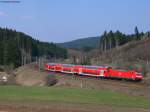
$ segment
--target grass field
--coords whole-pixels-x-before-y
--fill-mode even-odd
[[[118,93],[107,91],[102,91],[98,90],[98,91],[90,89],[91,90],[85,89],[67,88],[49,87],[29,87],[11,86],[0,86],[0,101],[29,101],[34,102],[38,101],[43,102],[59,102],[66,103],[79,104],[102,105],[114,106],[125,107],[133,107],[146,108],[150,108],[150,97],[138,96],[131,96],[126,94]]]

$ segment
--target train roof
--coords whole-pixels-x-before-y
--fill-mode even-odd
[[[62,66],[68,67],[72,67],[76,65],[70,64],[62,64]]]
[[[84,65],[80,65],[66,64],[61,64],[61,65],[65,67],[69,67],[80,66],[84,68],[95,69],[104,68],[108,68],[110,66],[96,66]],[[50,65],[54,66],[59,64],[61,63],[46,63],[49,65]]]
[[[49,65],[57,65],[57,63],[46,63]]]
[[[108,66],[82,66],[85,68],[95,69],[104,68],[108,68]]]

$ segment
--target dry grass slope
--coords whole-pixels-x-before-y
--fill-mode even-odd
[[[41,73],[37,70],[35,70],[31,68],[29,67],[31,66],[25,66],[18,68],[15,74],[16,74],[16,83],[23,86],[44,86],[46,83],[46,78],[47,74],[43,72],[44,73]]]

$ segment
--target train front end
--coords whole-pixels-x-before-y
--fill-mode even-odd
[[[137,81],[141,81],[143,79],[143,75],[141,73],[135,72],[135,80]]]

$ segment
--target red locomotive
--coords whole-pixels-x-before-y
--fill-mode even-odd
[[[54,71],[65,73],[68,73],[80,75],[91,76],[96,77],[111,78],[127,79],[137,80],[141,80],[143,79],[143,75],[140,73],[135,72],[137,71],[129,71],[119,70],[115,70],[110,67],[98,66],[89,66],[79,65],[65,64],[49,63],[48,62],[45,66],[45,70]]]

